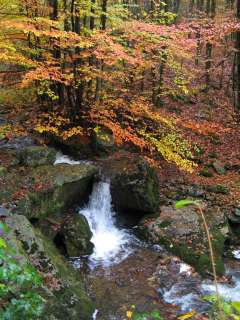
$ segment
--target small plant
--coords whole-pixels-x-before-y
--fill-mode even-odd
[[[231,301],[225,300],[222,298],[220,298],[220,301],[218,301],[216,295],[212,295],[204,297],[204,301],[205,300],[212,303],[212,307],[209,313],[209,318],[212,319],[219,319],[218,308],[220,302],[221,307],[222,315],[221,313],[222,318],[220,319],[232,320],[240,320],[240,302],[238,301]]]
[[[175,205],[176,209],[179,209],[186,206],[191,205],[195,206],[197,209],[203,221],[204,227],[207,237],[208,244],[209,248],[210,258],[213,274],[216,293],[216,305],[219,313],[219,317],[221,317],[217,320],[224,319],[225,319],[222,310],[221,299],[219,293],[217,281],[217,275],[216,271],[214,254],[213,249],[211,237],[209,229],[201,204],[199,200],[195,200],[186,199],[178,201]]]
[[[136,305],[132,305],[129,311],[128,309],[126,313],[127,319],[138,320],[164,320],[164,318],[163,318],[158,310],[154,310],[151,312],[140,312],[136,311],[135,306]]]
[[[4,238],[0,237],[0,319],[5,320],[40,319],[44,308],[44,300],[37,291],[41,286],[42,279],[36,270],[31,266],[27,264],[22,264],[14,258],[15,252],[13,248],[8,245]],[[7,233],[9,232],[8,226],[0,222],[0,231]]]

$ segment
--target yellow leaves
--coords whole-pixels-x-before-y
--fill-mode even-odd
[[[4,125],[0,126],[0,139],[6,139],[4,138],[10,139],[15,136],[22,136],[26,134],[26,132],[24,128],[21,125],[17,124],[13,125],[7,124],[9,125]]]
[[[129,310],[126,312],[126,315],[129,320],[130,319],[132,318],[133,314],[133,312]]]
[[[64,140],[68,140],[70,138],[74,136],[81,136],[84,134],[83,129],[81,126],[70,127],[69,129],[70,122],[71,123],[70,119],[64,117],[56,113],[43,113],[41,116],[41,120],[36,124],[35,129],[38,133],[50,133],[56,136],[60,137]]]
[[[138,98],[136,102],[131,105],[131,111],[133,111],[135,115],[138,114],[142,116],[148,117],[150,119],[154,121],[164,125],[170,128],[170,129],[174,129],[174,119],[171,119],[166,116],[164,116],[161,114],[157,112],[152,111],[150,107],[147,102],[143,99],[142,98]]]
[[[74,127],[67,130],[62,133],[62,137],[65,141],[66,140],[74,136],[82,136],[83,134],[83,128],[79,126],[75,127]]]
[[[196,313],[196,311],[194,310],[192,311],[180,316],[180,317],[177,318],[177,320],[184,320],[192,318]]]
[[[174,132],[167,134],[162,138],[158,139],[149,133],[147,133],[141,129],[140,134],[148,140],[164,158],[167,161],[175,163],[179,168],[185,170],[189,172],[193,172],[197,165],[192,161],[187,159],[192,157],[192,153],[191,155],[190,147],[184,139],[180,137],[177,133]]]
[[[24,66],[30,67],[35,65],[33,61],[29,59],[24,57],[20,54],[12,52],[6,50],[1,52],[0,53],[0,59],[1,63],[16,64]]]

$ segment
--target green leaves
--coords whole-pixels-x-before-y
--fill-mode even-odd
[[[220,300],[218,305],[218,303],[216,295],[208,295],[210,296],[205,296],[204,299],[205,300],[212,303],[212,308],[215,313],[219,312],[219,308],[220,306],[221,310],[223,313],[227,318],[228,319],[240,320],[240,303],[239,301],[235,301],[231,302],[232,301],[224,300],[222,297]]]
[[[240,315],[240,302],[239,301],[235,301],[231,303],[232,307],[236,310],[239,315]]]
[[[147,320],[151,319],[158,320],[164,320],[164,319],[160,314],[159,310],[153,310],[153,311],[149,313],[145,312],[138,313],[133,315],[133,320]]]
[[[6,320],[39,319],[43,311],[44,305],[44,300],[38,293],[36,289],[40,288],[42,284],[42,279],[37,271],[31,265],[20,263],[14,257],[14,251],[10,245],[0,236],[0,259],[1,263],[0,272],[0,301],[4,304],[4,308],[0,309],[0,320]],[[0,227],[1,234],[6,234],[10,231],[5,224],[1,222]]]
[[[0,248],[6,248],[7,246],[7,245],[4,239],[2,238],[0,238]]]
[[[191,205],[199,205],[199,202],[201,201],[197,200],[196,200],[185,199],[181,200],[175,203],[175,207],[176,209],[180,209],[186,206]]]

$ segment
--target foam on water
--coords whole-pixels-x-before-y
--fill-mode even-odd
[[[72,165],[79,164],[82,162],[80,161],[71,159],[69,156],[65,155],[60,152],[58,152],[56,156],[56,161],[55,159],[54,165],[61,164],[67,164]]]
[[[129,247],[131,239],[130,234],[125,230],[117,228],[115,224],[115,214],[112,208],[110,188],[110,183],[106,182],[99,182],[94,185],[91,197],[87,206],[79,211],[86,217],[89,223],[93,236],[91,240],[94,245],[94,253],[89,257],[90,261],[93,265],[100,264],[107,266],[119,262],[129,255],[131,251]]]
[[[95,309],[95,310],[92,316],[92,320],[96,320],[97,319],[98,309]]]
[[[164,301],[168,303],[178,305],[183,312],[188,312],[194,309],[199,312],[207,310],[209,306],[209,303],[204,301],[203,297],[207,295],[215,294],[216,288],[212,281],[203,281],[200,285],[200,287],[196,286],[190,287],[184,282],[183,278],[182,281],[174,284],[173,286],[164,292],[163,297]],[[232,285],[228,284],[224,284],[218,283],[218,290],[220,295],[225,299],[229,301],[240,301],[240,276],[233,270],[227,270],[227,274],[232,275]],[[187,271],[185,275],[191,276],[188,272],[187,265],[181,263],[180,268],[180,272],[182,268],[182,270]],[[181,274],[181,272],[178,273]]]
[[[194,293],[190,292],[184,295],[181,295],[179,286],[180,285],[176,284],[172,286],[170,290],[164,292],[163,297],[164,301],[170,304],[172,304],[180,306],[182,311],[186,312],[193,309],[195,306],[196,299],[199,302],[200,299],[198,295]]]
[[[240,260],[240,250],[234,250],[232,253],[235,259]]]
[[[186,273],[191,274],[192,268],[192,267],[185,263],[180,263],[180,268],[179,273]]]
[[[232,301],[240,301],[240,277],[238,276],[234,276],[233,274],[232,279],[233,285],[227,284],[218,284],[218,289],[219,293],[224,299]],[[203,291],[206,293],[211,293],[209,294],[215,293],[216,290],[214,284],[212,283],[208,284],[210,283],[203,282],[202,287]],[[233,272],[231,270],[227,270],[227,273],[230,274]]]

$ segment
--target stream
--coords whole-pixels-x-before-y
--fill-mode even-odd
[[[211,280],[203,279],[194,271],[192,267],[182,262],[178,257],[174,256],[158,245],[150,245],[138,239],[134,232],[135,228],[129,229],[117,223],[116,215],[112,207],[109,181],[95,182],[88,204],[79,210],[88,220],[93,235],[91,240],[94,245],[94,253],[88,257],[81,257],[73,260],[74,266],[84,275],[87,291],[95,303],[96,309],[92,319],[109,320],[121,320],[126,319],[126,311],[134,306],[135,310],[144,311],[160,310],[162,316],[168,319],[176,319],[176,316],[193,310],[203,313],[209,308],[209,303],[202,298],[215,292],[215,287]],[[240,301],[240,260],[229,259],[226,263],[226,272],[231,278],[231,283],[219,283],[219,292],[225,299]],[[60,156],[55,163],[63,163],[75,164],[80,162],[72,160],[65,156]]]

